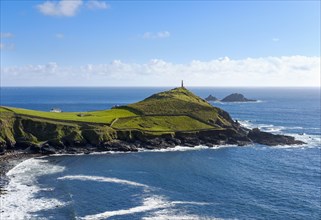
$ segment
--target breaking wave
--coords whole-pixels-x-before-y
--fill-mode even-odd
[[[289,131],[296,130],[304,130],[304,128],[300,126],[287,127],[283,126],[276,126],[272,124],[256,124],[248,120],[240,120],[239,123],[243,126],[249,129],[258,128],[263,131],[268,132],[270,132],[276,134],[282,134],[292,136],[296,138],[296,139],[304,142],[308,144],[300,145],[288,145],[278,146],[276,147],[283,148],[288,148],[307,147],[320,147],[321,149],[321,135],[311,134],[307,134],[303,132],[297,133],[292,133]],[[311,130],[320,130],[320,128],[308,128]]]
[[[36,197],[36,194],[42,191],[50,191],[53,189],[47,188],[43,188],[37,184],[37,178],[44,175],[58,173],[64,171],[64,167],[59,166],[55,165],[49,164],[47,160],[43,159],[31,158],[19,164],[9,171],[6,175],[11,179],[6,188],[7,193],[1,196],[1,208],[0,219],[33,219],[37,218],[36,212],[55,208],[64,205],[64,203],[56,199],[51,199]]]
[[[191,215],[184,213],[178,209],[177,209],[176,205],[186,204],[199,206],[210,205],[211,203],[188,201],[172,201],[168,200],[165,196],[161,195],[152,194],[155,189],[147,185],[140,183],[126,180],[122,179],[98,176],[74,175],[70,175],[68,176],[60,177],[59,180],[73,180],[90,181],[105,182],[119,184],[143,188],[144,190],[142,197],[141,205],[132,207],[127,209],[123,209],[110,211],[79,217],[76,219],[89,220],[97,220],[111,218],[109,217],[128,215],[138,213],[145,213],[146,211],[146,215],[142,219],[202,219],[202,217],[195,215]]]

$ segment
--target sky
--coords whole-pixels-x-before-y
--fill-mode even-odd
[[[179,85],[182,78],[187,86],[230,86],[243,87],[292,86],[301,87],[320,86],[320,1],[113,1],[91,0],[27,1],[1,0],[0,17],[1,86],[172,86]]]

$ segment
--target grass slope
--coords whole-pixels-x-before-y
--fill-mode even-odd
[[[231,126],[231,119],[229,115],[221,109],[214,107],[207,102],[183,87],[179,87],[174,89],[156,94],[151,96],[140,102],[128,105],[128,107],[133,109],[133,111],[140,112],[144,115],[164,115],[179,116],[184,115],[189,116],[204,123],[214,126],[218,125]]]
[[[59,113],[53,112],[47,112],[31,110],[18,108],[8,107],[0,107],[0,114],[6,112],[11,112],[18,115],[22,115],[27,116],[47,119],[65,121],[78,122],[101,123],[109,124],[117,118],[135,116],[136,114],[128,110],[122,109],[115,109],[99,111],[85,112],[63,112]]]
[[[122,129],[136,129],[146,131],[160,132],[183,131],[189,131],[207,129],[212,129],[213,127],[209,125],[203,123],[187,116],[142,116],[140,117],[122,118],[117,120],[113,125],[113,128]]]
[[[64,112],[58,113],[38,111],[11,107],[0,107],[0,144],[3,143],[27,142],[37,144],[47,141],[58,143],[62,141],[65,143],[89,143],[97,145],[116,138],[118,133],[122,131],[139,130],[147,134],[156,134],[172,133],[178,131],[193,131],[213,129],[224,129],[231,126],[232,121],[229,115],[221,109],[213,107],[209,103],[195,95],[185,88],[176,88],[171,90],[159,93],[151,96],[140,102],[108,110],[85,112]]]

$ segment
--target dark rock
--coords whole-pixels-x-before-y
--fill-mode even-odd
[[[35,144],[31,142],[27,141],[18,141],[15,143],[15,147],[16,149],[20,149],[24,150],[35,146]]]
[[[48,155],[52,154],[56,154],[56,149],[48,144],[45,144],[41,146],[40,151],[42,154]]]
[[[181,140],[180,140],[176,138],[172,138],[171,140],[173,141],[175,145],[180,145],[181,144]]]
[[[207,101],[216,101],[220,100],[210,94],[207,98],[204,99]]]
[[[234,93],[230,95],[221,100],[223,102],[251,102],[258,101],[253,99],[248,99],[244,97],[244,95],[238,93]]]
[[[115,141],[108,142],[105,146],[105,148],[111,151],[120,151],[125,152],[134,151],[138,151],[138,150],[134,144],[124,141],[119,140],[115,140]]]
[[[0,155],[4,155],[6,151],[4,148],[0,148]]]
[[[33,154],[37,154],[40,153],[40,147],[37,145],[32,145],[31,147],[27,149],[27,151]]]
[[[294,137],[283,135],[278,135],[266,132],[263,132],[258,129],[259,128],[255,128],[250,131],[249,130],[248,136],[252,141],[256,143],[270,146],[283,145],[288,145],[305,144],[304,142],[297,140],[296,141]]]
[[[47,143],[48,144],[51,146],[52,146],[57,149],[65,149],[66,147],[62,141],[55,139],[51,140],[48,140]]]

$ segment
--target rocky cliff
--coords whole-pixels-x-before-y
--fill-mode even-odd
[[[0,153],[5,153],[6,151],[23,150],[34,153],[50,154],[55,153],[89,153],[95,151],[136,151],[141,148],[148,149],[176,147],[178,145],[190,146],[203,145],[211,146],[228,144],[245,145],[253,142],[267,145],[298,144],[304,143],[296,140],[292,137],[261,132],[257,129],[251,131],[234,122],[228,113],[211,105],[184,88],[178,88],[153,95],[140,102],[125,106],[121,106],[111,110],[83,113],[50,113],[4,107],[0,107]]]

